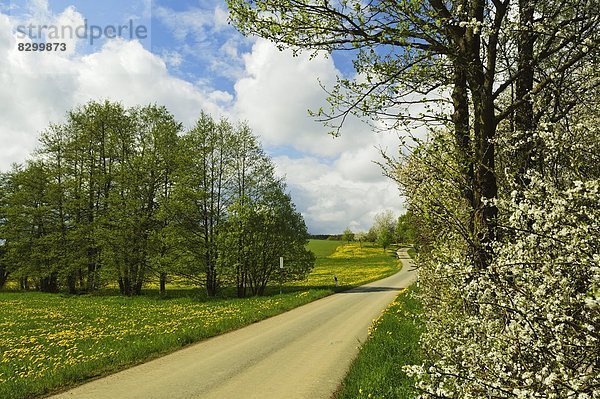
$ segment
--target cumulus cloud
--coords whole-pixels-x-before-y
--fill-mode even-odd
[[[333,84],[340,73],[336,68],[331,58],[318,57],[311,59],[306,53],[293,57],[290,51],[281,52],[272,43],[258,39],[250,52],[244,56],[245,74],[235,85],[236,98],[232,113],[248,121],[266,145],[272,147],[285,146],[307,155],[294,158],[287,156],[279,156],[274,159],[280,174],[286,176],[291,192],[313,233],[330,233],[341,232],[346,225],[355,230],[367,230],[371,225],[375,214],[385,209],[394,209],[398,215],[402,210],[402,200],[394,183],[384,176],[380,167],[372,161],[382,160],[380,149],[387,149],[394,153],[399,145],[396,135],[374,133],[370,127],[355,118],[349,118],[344,126],[341,137],[334,138],[327,134],[328,129],[308,116],[308,109],[316,109],[324,104],[326,95],[319,82],[326,86]]]
[[[0,168],[7,169],[12,162],[23,162],[35,147],[39,133],[51,123],[61,122],[68,110],[87,101],[108,99],[130,105],[157,103],[165,105],[185,124],[191,125],[202,109],[219,116],[225,113],[223,108],[231,99],[231,94],[200,87],[170,75],[165,63],[161,58],[145,50],[139,42],[119,39],[110,40],[98,51],[88,55],[82,55],[57,52],[23,52],[17,50],[17,38],[11,33],[15,22],[6,15],[0,13],[0,100],[3,106],[0,122],[0,140],[3,144]],[[51,17],[56,20],[83,20],[70,7],[62,13]]]
[[[402,201],[394,184],[382,175],[380,168],[371,161],[381,158],[376,148],[383,147],[395,151],[397,140],[393,135],[374,134],[368,126],[353,118],[349,119],[340,138],[333,138],[327,134],[327,129],[308,116],[307,110],[324,105],[325,94],[319,84],[331,85],[339,73],[331,58],[317,57],[312,60],[306,55],[293,56],[288,52],[279,52],[272,43],[256,39],[250,51],[243,53],[238,43],[247,39],[231,36],[221,44],[221,53],[239,63],[231,74],[237,76],[233,92],[215,89],[209,75],[192,83],[173,76],[168,67],[177,67],[187,55],[181,48],[157,55],[146,50],[139,42],[119,39],[109,40],[101,47],[85,55],[76,51],[63,53],[25,53],[16,50],[16,39],[13,30],[17,20],[0,12],[0,100],[3,104],[0,121],[0,169],[6,170],[12,162],[23,162],[35,147],[39,133],[51,123],[60,123],[69,109],[91,100],[110,100],[122,102],[126,106],[153,103],[163,104],[189,127],[203,109],[216,117],[227,116],[234,120],[247,120],[269,151],[285,155],[274,156],[278,174],[285,175],[294,201],[305,217],[311,233],[336,233],[348,226],[356,231],[368,229],[375,213],[385,209],[394,209],[398,214],[402,208]],[[58,15],[44,14],[49,20],[78,25],[84,17],[70,7]],[[223,29],[223,10],[213,8],[211,29]],[[40,0],[36,9],[44,11],[46,2]],[[227,63],[222,57],[212,61]],[[175,18],[167,9],[165,16]],[[188,17],[191,25],[195,14]]]
[[[344,176],[345,169],[339,165],[330,166],[321,162],[317,159],[310,157],[292,159],[286,156],[281,156],[274,159],[280,175],[285,176],[292,194],[312,233],[340,233],[347,225],[354,231],[368,230],[373,222],[374,215],[386,209],[392,209],[398,216],[403,209],[402,201],[396,187],[384,178],[361,180]],[[371,170],[367,172],[382,177],[378,166],[367,160],[367,162],[359,162],[355,166]]]

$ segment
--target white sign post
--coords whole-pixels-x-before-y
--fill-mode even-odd
[[[279,258],[280,270],[280,295],[282,294],[282,290],[283,274],[284,267],[283,264],[283,257],[281,257]]]

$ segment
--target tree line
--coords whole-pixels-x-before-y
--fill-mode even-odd
[[[11,277],[23,288],[54,292],[64,289],[71,293],[91,292],[111,283],[117,283],[123,295],[139,295],[148,279],[159,280],[162,294],[171,275],[204,287],[210,296],[216,295],[223,286],[235,286],[238,296],[263,294],[269,281],[276,279],[293,280],[303,278],[314,266],[314,255],[305,249],[309,233],[302,217],[296,210],[283,180],[275,176],[274,166],[247,125],[234,125],[225,119],[217,121],[203,112],[192,128],[186,131],[164,107],[154,105],[126,108],[119,103],[106,102],[89,102],[69,112],[65,123],[50,125],[41,135],[39,147],[27,163],[0,174],[0,287]],[[285,258],[285,274],[279,272],[279,257]]]
[[[421,341],[424,363],[405,369],[417,378],[416,393],[421,398],[588,398],[599,397],[600,309],[600,169],[599,93],[600,17],[598,0],[411,0],[364,2],[357,0],[300,2],[287,0],[228,0],[233,21],[243,33],[258,35],[295,51],[345,51],[354,54],[355,79],[341,77],[328,93],[331,107],[318,110],[315,115],[332,126],[337,135],[349,113],[379,122],[374,125],[411,134],[414,128],[426,126],[429,137],[414,136],[415,146],[396,157],[388,156],[387,174],[399,183],[417,227],[420,296],[424,304],[426,329]]]
[[[394,214],[391,210],[385,210],[375,215],[373,224],[367,232],[362,231],[354,232],[348,227],[339,235],[330,236],[329,238],[344,241],[358,241],[362,246],[362,242],[372,242],[381,245],[385,251],[392,243],[405,244],[416,244],[416,231],[414,225],[414,215],[410,210],[396,218]]]

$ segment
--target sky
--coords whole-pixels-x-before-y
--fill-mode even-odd
[[[380,148],[396,155],[399,142],[397,134],[375,132],[366,124],[354,118],[347,120],[340,137],[333,138],[324,126],[309,115],[308,109],[317,110],[326,104],[326,94],[320,84],[331,87],[338,76],[352,77],[354,72],[348,55],[318,56],[312,59],[305,53],[293,57],[290,51],[279,51],[274,44],[257,37],[243,37],[228,21],[228,11],[224,0],[167,1],[140,0],[70,1],[56,0],[0,1],[0,170],[7,170],[12,163],[23,163],[36,147],[39,134],[52,123],[63,123],[67,111],[91,100],[108,100],[120,102],[127,106],[154,103],[166,106],[184,126],[191,127],[202,111],[234,121],[247,121],[276,165],[278,175],[285,177],[292,199],[312,234],[341,233],[347,226],[354,231],[367,231],[378,212],[389,209],[398,215],[404,212],[403,200],[394,182],[383,176],[381,168],[373,161],[381,161]],[[32,43],[41,40],[63,44],[65,51],[19,51],[19,43]]]

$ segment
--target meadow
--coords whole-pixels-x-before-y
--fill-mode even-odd
[[[331,287],[334,283],[333,276],[337,275],[339,288],[343,290],[388,276],[399,270],[399,263],[395,254],[395,249],[389,249],[385,251],[379,246],[373,243],[358,243],[354,242],[348,243],[338,241],[316,240],[310,240],[309,247],[318,257],[314,268],[306,280],[293,283],[291,286],[316,287]]]
[[[391,274],[398,270],[399,264],[390,250],[386,252],[372,244],[343,243],[334,241],[311,240],[309,247],[318,256],[315,268],[305,281],[285,285],[283,295],[274,286],[270,291],[271,295],[241,299],[233,298],[207,298],[194,289],[173,291],[167,298],[151,295],[132,297],[105,294],[74,296],[33,292],[0,292],[0,398],[8,399],[30,398],[66,388],[90,378],[108,374],[172,351],[194,342],[238,328],[302,305],[335,292],[333,274],[337,274],[340,285],[339,290],[362,284]]]

